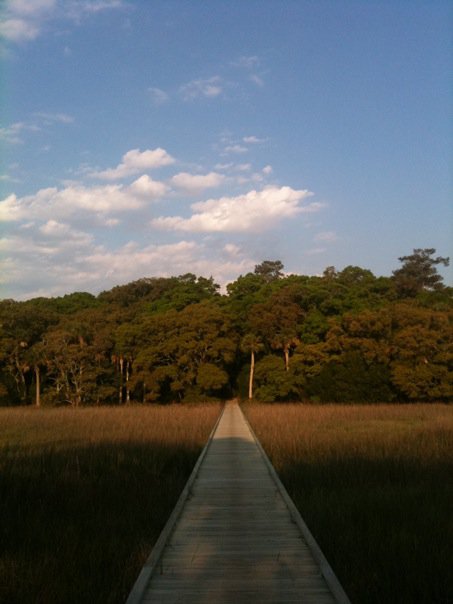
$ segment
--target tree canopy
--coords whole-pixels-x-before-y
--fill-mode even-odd
[[[59,298],[38,298],[24,302],[0,299],[0,405],[73,405],[155,403],[223,398],[235,395],[271,401],[452,401],[453,329],[452,288],[445,285],[436,267],[448,264],[449,259],[435,255],[435,249],[427,248],[399,258],[402,265],[389,277],[376,277],[370,270],[350,265],[340,271],[328,266],[322,276],[286,275],[281,261],[266,260],[256,266],[254,272],[239,276],[222,295],[213,279],[190,274],[167,278],[146,277],[95,295],[79,291]]]

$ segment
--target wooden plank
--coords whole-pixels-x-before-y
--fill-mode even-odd
[[[146,571],[142,573],[127,602],[133,604],[140,602],[183,603],[231,603],[274,602],[317,604],[351,604],[317,545],[313,553],[313,537],[303,529],[288,501],[289,497],[277,477],[237,404],[232,402],[227,405],[192,475],[178,509],[160,539],[158,551],[151,554]]]

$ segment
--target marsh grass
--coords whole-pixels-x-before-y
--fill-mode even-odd
[[[220,411],[218,404],[182,406],[78,409],[0,409],[0,602],[6,604],[100,603],[107,604],[124,602],[143,564],[176,502]]]
[[[246,415],[295,503],[354,604],[412,604],[447,604],[453,602],[453,507],[453,407],[442,405],[380,405],[354,406],[339,405],[309,406],[294,404],[245,404]]]

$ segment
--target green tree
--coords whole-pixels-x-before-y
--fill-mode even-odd
[[[296,346],[299,341],[298,335],[300,330],[299,325],[303,317],[303,313],[299,305],[293,301],[292,293],[290,289],[282,289],[272,295],[270,299],[264,303],[255,304],[250,311],[249,320],[250,325],[255,333],[268,343],[272,349],[279,349],[283,351],[285,366],[285,371],[289,370],[290,351]]]
[[[325,364],[317,375],[314,375],[307,385],[307,391],[311,398],[326,402],[357,402],[370,403],[389,402],[395,397],[391,386],[390,373],[388,366],[384,364],[374,363],[368,363],[362,356],[359,351],[345,353],[337,360],[333,360]]]
[[[27,404],[31,402],[33,397],[31,393],[34,379],[35,383],[35,390],[34,401],[36,405],[40,405],[40,357],[38,353],[38,345],[49,326],[56,323],[58,319],[54,312],[37,301],[17,302],[7,300],[0,302],[0,364],[4,373],[11,378],[11,382],[15,385],[15,396],[20,404]]]
[[[286,370],[279,357],[274,355],[266,355],[256,363],[256,398],[263,401],[270,402],[278,401],[301,400],[305,381],[301,375],[296,373],[292,370]]]
[[[136,372],[135,383],[140,379],[144,389],[143,394],[145,400],[183,400],[188,394],[197,392],[207,394],[227,387],[229,379],[228,369],[235,359],[237,347],[237,339],[232,327],[228,313],[215,302],[205,301],[188,306],[181,311],[171,310],[167,312],[150,316],[143,322],[143,343],[139,345],[139,352],[135,361]]]
[[[103,307],[97,309],[88,309],[62,319],[58,325],[48,330],[43,339],[42,351],[45,358],[47,374],[52,386],[46,397],[47,403],[64,403],[77,407],[83,404],[112,403],[114,375],[111,360],[113,347],[114,317],[110,316]]]
[[[283,263],[279,260],[272,261],[270,260],[266,260],[255,266],[254,273],[262,278],[267,283],[280,279],[283,275],[283,271],[284,267]]]
[[[453,392],[453,313],[449,311],[435,311],[406,304],[397,305],[393,311],[392,322],[393,326],[392,341],[392,355],[390,365],[393,383],[404,396],[411,400],[451,400]]]
[[[393,272],[393,278],[395,282],[398,294],[402,297],[413,297],[424,290],[439,290],[443,288],[443,278],[437,271],[437,265],[449,266],[449,258],[439,256],[433,257],[436,252],[435,248],[416,248],[411,255],[400,257],[399,261],[403,263],[403,266]]]

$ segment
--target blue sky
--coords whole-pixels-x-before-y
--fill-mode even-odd
[[[388,275],[399,266],[398,258],[418,247],[434,247],[443,257],[452,253],[452,43],[453,9],[450,1],[226,0],[193,1],[159,0],[6,0],[1,17],[2,100],[0,138],[2,152],[0,208],[1,296],[22,299],[41,295],[52,296],[78,291],[96,292],[142,277],[191,273],[214,277],[222,285],[249,271],[264,259],[281,259],[289,273],[319,274],[330,264],[339,269],[351,264],[370,269],[377,275]],[[450,284],[452,269],[441,270]]]

